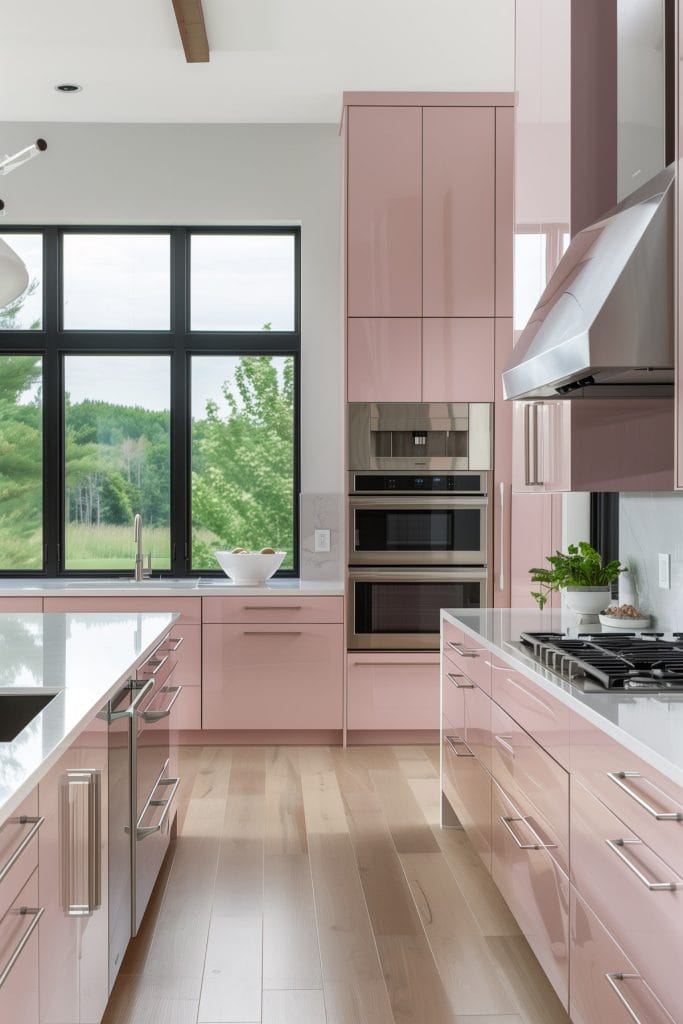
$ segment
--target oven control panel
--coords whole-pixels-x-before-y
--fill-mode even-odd
[[[350,474],[350,492],[358,494],[376,494],[393,493],[402,494],[425,493],[463,494],[486,494],[486,475],[482,473],[424,473],[420,474],[406,473],[365,473],[357,472]]]

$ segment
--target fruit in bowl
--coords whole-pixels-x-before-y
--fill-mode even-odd
[[[231,551],[214,551],[215,556],[224,572],[236,585],[249,586],[256,586],[264,584],[279,568],[286,554],[286,551],[277,551],[271,548],[264,548],[259,551],[248,551],[242,548],[236,548]]]

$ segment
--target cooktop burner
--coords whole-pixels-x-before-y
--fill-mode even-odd
[[[683,692],[683,633],[672,634],[673,639],[665,641],[663,633],[581,634],[572,639],[563,633],[521,633],[520,645],[530,651],[539,662],[583,688],[626,691],[630,693]],[[596,687],[587,687],[585,683],[594,683]]]

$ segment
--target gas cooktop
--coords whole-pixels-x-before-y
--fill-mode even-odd
[[[586,634],[570,637],[564,633],[539,633],[525,632],[520,634],[519,647],[541,664],[567,679],[574,685],[586,691],[605,690],[640,694],[683,692],[683,633],[673,633],[666,640],[664,633]]]

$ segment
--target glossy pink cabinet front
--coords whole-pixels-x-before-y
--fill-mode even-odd
[[[341,624],[280,623],[276,624],[208,624],[203,627],[203,729],[242,729],[263,730],[342,729],[343,628]]]
[[[420,107],[392,107],[352,106],[348,108],[347,173],[347,315],[353,317],[413,317],[422,315],[422,111]]]
[[[421,400],[422,351],[421,321],[416,318],[356,318],[347,320],[347,397],[350,402],[395,402],[406,401],[417,402]]]
[[[422,325],[422,402],[492,402],[494,398],[494,320],[490,318],[425,318]]]
[[[488,651],[486,657],[491,669],[493,700],[533,737],[535,741],[568,771],[570,764],[570,730],[571,714],[568,707],[548,693],[522,673],[514,669],[498,656]]]
[[[491,871],[491,777],[488,772],[480,763],[465,739],[465,722],[452,723],[445,716],[442,720],[442,778],[443,792],[465,830],[474,848],[482,859],[487,869]]]
[[[31,928],[31,935],[0,989],[0,1020],[5,1024],[39,1024],[39,937],[40,922],[36,925],[35,913],[21,913],[22,908],[30,908],[33,912],[39,908],[38,873],[35,869],[31,876],[6,911],[0,909],[0,971],[5,967],[19,944]]]
[[[671,1009],[673,1016],[665,1008],[650,986],[648,974],[630,960],[572,886],[571,893],[570,1012],[572,1024],[632,1024],[635,1020],[647,1024],[681,1024],[683,1018],[677,1009],[681,1004],[679,996]]]
[[[423,211],[424,227],[423,260],[423,315],[427,317],[489,317],[495,315],[495,109],[491,107],[425,107],[423,113],[424,153]]]
[[[352,730],[431,730],[437,733],[439,726],[439,655],[354,653],[348,655],[347,684],[347,729]]]

